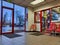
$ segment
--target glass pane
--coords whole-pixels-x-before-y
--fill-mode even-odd
[[[51,17],[50,14],[50,10],[46,10],[47,14],[46,24],[46,28],[49,28],[50,24]]]
[[[25,8],[17,5],[15,5],[14,12],[14,30],[24,30],[25,17]]]
[[[2,24],[3,22],[2,29],[2,33],[8,32],[12,32],[12,10],[7,9],[3,8],[3,15]]]
[[[49,28],[50,22],[50,10],[45,10],[44,12],[43,10],[42,19],[42,29],[44,32],[46,28]]]
[[[51,12],[53,12],[51,14],[52,18],[52,22],[60,22],[60,7],[55,7],[57,8],[52,8]]]
[[[0,35],[1,33],[1,0],[0,1]]]
[[[3,1],[3,6],[4,6],[8,7],[13,8],[13,4],[11,3],[9,3],[5,1]]]

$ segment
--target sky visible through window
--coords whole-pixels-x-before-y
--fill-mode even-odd
[[[16,20],[19,20],[18,17],[22,17],[23,20],[25,17],[25,8],[17,5],[15,5],[14,11],[14,15],[15,19],[14,17],[14,23],[18,23],[20,22]]]

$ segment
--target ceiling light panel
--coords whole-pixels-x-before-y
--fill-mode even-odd
[[[32,2],[29,4],[35,5],[39,3],[44,2],[44,0],[36,0]]]

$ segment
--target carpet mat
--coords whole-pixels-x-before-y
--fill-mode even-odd
[[[44,34],[42,34],[37,32],[35,33],[29,34],[32,35],[39,36]]]
[[[23,35],[15,34],[2,34],[5,36],[9,38],[13,38],[20,37]]]

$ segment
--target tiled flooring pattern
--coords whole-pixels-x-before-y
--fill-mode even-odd
[[[0,45],[60,45],[60,37],[53,36],[43,35],[36,36],[34,35],[29,35],[32,33],[28,32],[30,33],[20,32],[22,33],[16,33],[24,36],[20,37],[14,38],[8,38],[2,35],[0,35]]]

